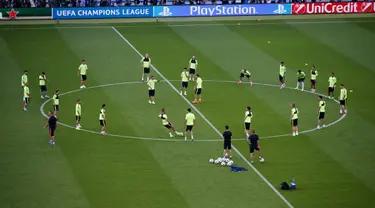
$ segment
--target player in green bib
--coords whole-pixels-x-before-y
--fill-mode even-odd
[[[171,138],[174,137],[173,133],[172,133],[173,131],[176,135],[181,136],[185,135],[184,134],[180,132],[177,131],[172,124],[168,119],[168,117],[164,108],[161,111],[161,112],[158,117],[159,118],[161,119],[163,126],[167,128],[169,130],[169,134]]]
[[[330,99],[333,99],[334,97],[334,88],[335,90],[337,80],[334,73],[332,71],[332,73],[328,80],[329,85],[328,90],[328,95]]]
[[[299,110],[297,109],[295,104],[290,104],[291,112],[290,121],[291,119],[291,124],[292,128],[293,136],[297,136],[299,134],[298,131],[298,118]]]
[[[47,94],[47,89],[46,85],[47,79],[45,73],[46,72],[42,72],[40,76],[39,77],[39,84],[41,93],[41,97],[42,99],[46,98],[50,98],[49,97]]]
[[[181,88],[180,93],[181,95],[185,95],[186,97],[187,93],[187,90],[189,78],[188,71],[187,73],[187,68],[183,68],[185,69],[181,72]]]
[[[241,84],[244,77],[246,76],[246,78],[248,78],[250,82],[250,86],[254,85],[253,84],[251,78],[251,74],[248,70],[244,69],[243,68],[240,72],[240,76],[238,84]]]
[[[347,114],[347,91],[344,86],[344,84],[341,84],[340,87],[341,88],[340,91],[339,101],[340,103],[340,114],[342,114],[344,109],[344,113]]]
[[[54,111],[54,115],[57,116],[57,112],[59,111],[59,100],[60,96],[59,93],[60,95],[60,90],[56,90],[56,92],[53,96],[52,98],[53,102]]]
[[[315,65],[313,65],[311,71],[311,81],[310,79],[311,83],[311,92],[315,92],[316,90],[316,83],[318,74],[318,70],[317,72]]]
[[[299,90],[297,89],[299,89],[299,85],[301,84],[301,91],[304,91],[304,83],[306,76],[306,74],[300,70],[298,70],[297,75],[297,85],[295,89]]]
[[[184,133],[185,137],[185,141],[187,141],[187,132],[190,132],[191,140],[194,141],[193,131],[192,130],[195,125],[195,115],[192,113],[190,108],[188,108],[187,111],[188,111],[185,117],[185,135]]]
[[[21,87],[23,88],[25,85],[25,83],[28,83],[28,72],[29,71],[25,70],[23,75],[21,77]]]
[[[145,54],[145,58],[144,56],[140,61],[141,64],[143,68],[143,71],[141,79],[142,83],[143,82],[146,75],[146,78],[147,76],[146,81],[149,81],[150,75],[151,59],[148,54]]]
[[[105,110],[106,104],[102,104],[102,108],[100,109],[99,118],[99,122],[101,126],[101,135],[105,135],[106,134],[105,130],[107,122],[106,109]]]
[[[81,117],[82,113],[81,106],[81,101],[78,99],[76,103],[75,109],[76,123],[76,129],[79,130],[83,127],[80,124]]]
[[[198,61],[195,56],[191,56],[193,57],[189,60],[189,66],[188,64],[189,70],[189,76],[191,77],[188,79],[194,81],[194,77],[197,71],[198,65]]]
[[[78,76],[81,76],[81,84],[80,89],[86,88],[85,84],[87,79],[87,73],[88,67],[85,60],[82,60],[82,62],[78,69]]]
[[[150,77],[152,78],[148,80],[147,84],[148,86],[149,104],[155,104],[155,83],[158,82],[160,82],[153,76]]]
[[[199,74],[195,75],[197,76],[196,84],[194,88],[195,92],[195,97],[193,102],[191,103],[195,104],[203,102],[202,101],[202,94],[201,96],[202,90],[202,85],[203,81]]]
[[[279,81],[281,82],[280,89],[282,89],[286,87],[285,80],[286,72],[286,68],[284,62],[282,62],[280,63],[279,76]]]
[[[325,125],[325,117],[326,107],[326,103],[323,99],[323,96],[318,96],[319,104],[317,111],[318,118],[318,122],[317,129],[320,129],[321,128],[320,126],[322,123],[322,129],[323,128],[327,127]]]
[[[28,85],[28,83],[26,82],[22,84],[24,85],[23,88],[24,92],[23,93],[24,107],[24,111],[27,112],[28,110],[28,105],[30,101],[31,97],[30,91]]]

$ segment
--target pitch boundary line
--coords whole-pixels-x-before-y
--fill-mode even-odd
[[[273,22],[267,22],[247,23],[240,23],[244,21],[239,19],[240,25],[237,23],[205,23],[189,24],[191,23],[185,24],[173,24],[147,25],[119,25],[114,27],[121,28],[149,28],[172,27],[204,27],[227,26],[251,26],[274,25],[284,25],[282,24],[291,25],[298,25],[321,24],[335,24],[358,23],[374,23],[375,21],[371,20],[361,20],[355,21],[351,20],[321,21],[295,21]],[[59,27],[54,26],[49,27],[45,26],[37,27],[18,27],[16,26],[11,28],[11,30],[38,30],[61,29],[109,29],[115,26],[57,26]],[[9,30],[9,27],[0,27],[0,30]]]
[[[77,89],[62,93],[59,95],[61,96],[78,92],[80,92],[92,89],[123,85],[138,84],[144,84],[141,82],[127,81],[129,82],[122,82],[92,86],[85,89]],[[185,142],[181,139],[161,138],[151,138],[147,137],[131,136],[115,134],[108,133],[107,136],[131,139],[142,140],[156,141],[175,142]],[[293,135],[291,134],[279,134],[281,135],[263,136],[262,135],[262,139],[268,139],[284,137]],[[50,98],[43,103],[40,108],[40,112],[44,117],[48,118],[44,111],[44,106],[53,98]],[[205,82],[228,83],[236,83],[236,81],[216,80],[205,80]],[[222,141],[222,139],[200,139],[196,142],[218,142]],[[344,114],[338,119],[331,123],[327,124],[327,127],[331,126],[339,122],[347,116]],[[277,85],[253,82],[254,86],[255,85],[275,87],[280,87]],[[80,129],[80,131],[96,134],[100,135],[100,132],[96,132],[91,130],[85,129]],[[317,130],[315,127],[314,129],[310,129],[299,132],[302,134],[312,132]],[[61,125],[73,129],[76,127],[63,123],[58,123]],[[327,98],[327,96],[309,91],[303,91],[305,92],[317,95],[321,95]],[[244,140],[244,138],[234,138],[233,141],[239,141]],[[168,80],[171,82],[180,82],[180,80]],[[331,100],[337,103],[340,102],[336,100]],[[286,88],[294,90],[292,89],[294,88],[288,87]],[[248,84],[250,83],[245,83]]]
[[[157,74],[167,82],[170,86],[181,98],[185,100],[187,104],[191,106],[191,107],[196,113],[200,115],[202,119],[206,121],[206,122],[213,130],[217,132],[220,137],[222,137],[222,135],[218,129],[197,109],[187,98],[180,94],[177,88],[165,77],[161,74],[158,69],[151,64],[151,66]],[[242,154],[233,144],[232,148],[248,165],[275,193],[280,197],[289,208],[293,208],[293,206],[276,188],[258,171]],[[121,37],[123,41],[127,43],[127,45],[131,47],[140,57],[143,57],[141,53],[114,27],[111,28]]]

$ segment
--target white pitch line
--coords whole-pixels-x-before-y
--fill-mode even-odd
[[[299,25],[322,24],[338,24],[361,23],[374,23],[375,21],[371,20],[365,20],[353,21],[347,20],[325,21],[296,21],[274,22],[265,22],[265,21],[254,23],[242,23],[240,19],[241,25],[239,26],[251,26],[274,25],[281,25],[285,24],[294,25]],[[238,26],[238,23],[206,23],[190,24],[192,23],[184,24],[175,24],[170,24],[148,25],[119,25],[114,27],[121,28],[149,28],[172,27],[206,27],[227,26]],[[61,29],[108,29],[114,26],[54,26],[28,27],[17,27],[23,25],[18,25],[6,26],[0,25],[0,30],[38,30]]]
[[[177,94],[186,101],[187,104],[191,106],[191,108],[195,110],[195,112],[199,114],[213,130],[217,132],[220,137],[222,137],[222,135],[218,129],[197,109],[187,98],[180,94],[177,88],[165,77],[161,74],[158,69],[151,64],[151,66],[157,74],[164,79]],[[288,207],[293,208],[293,205],[275,188],[258,170],[241,154],[239,150],[232,145],[232,148],[253,170],[273,191],[281,198]],[[141,57],[143,57],[141,53],[114,27],[111,28],[122,38],[123,42],[124,41]]]

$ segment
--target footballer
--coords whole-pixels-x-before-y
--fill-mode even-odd
[[[202,101],[202,85],[203,81],[199,74],[196,75],[197,78],[196,83],[194,88],[195,92],[194,101],[191,103],[195,104],[203,102]]]
[[[147,84],[148,86],[149,104],[155,104],[155,83],[158,82],[160,82],[153,76],[150,77],[152,78],[148,80]]]
[[[279,74],[279,78],[280,84],[281,82],[280,89],[281,89],[286,87],[285,80],[286,72],[286,68],[284,62],[281,62],[280,65]]]
[[[75,109],[76,121],[76,129],[79,130],[83,127],[80,124],[82,110],[81,107],[81,101],[78,99],[76,103]]]
[[[193,57],[189,60],[188,69],[189,67],[189,80],[190,80],[194,81],[194,77],[197,71],[198,63],[198,61],[195,56],[191,56]]]
[[[249,106],[246,107],[244,122],[245,133],[247,137],[249,137],[251,122],[253,115],[253,113],[251,111],[251,107]]]
[[[99,117],[99,121],[101,128],[101,135],[105,135],[106,134],[105,130],[107,122],[106,111],[105,109],[106,105],[104,104],[102,104],[102,108],[100,110]]]
[[[47,94],[47,89],[46,85],[47,79],[45,73],[46,72],[42,72],[40,76],[39,77],[39,83],[41,94],[41,99],[48,98],[50,97]]]
[[[28,83],[26,82],[24,83],[23,84],[23,88],[24,92],[23,94],[24,108],[23,108],[26,113],[28,111],[28,107],[31,97],[30,91],[28,85]]]
[[[149,81],[149,77],[151,64],[151,59],[148,54],[145,54],[145,58],[144,56],[140,61],[141,65],[142,65],[143,69],[141,80],[143,82],[146,75],[146,81]]]
[[[173,131],[176,135],[180,136],[183,136],[183,133],[177,131],[172,124],[168,119],[168,117],[164,108],[163,108],[160,113],[158,117],[159,118],[161,119],[162,123],[164,126],[165,127],[169,130],[169,134],[171,138],[174,137],[173,133],[172,133]]]
[[[59,93],[60,95],[60,90],[56,90],[56,93],[54,94],[52,98],[53,102],[54,112],[54,116],[56,116],[58,111],[59,111],[59,100],[60,96]]]
[[[340,87],[341,88],[340,91],[339,101],[340,103],[340,113],[341,115],[344,111],[344,113],[347,114],[347,105],[346,107],[347,101],[347,91],[345,87],[344,88],[344,84],[341,84]]]
[[[290,106],[291,110],[291,117],[290,115],[291,124],[292,128],[293,136],[298,136],[299,132],[298,131],[298,118],[299,110],[297,109],[295,104],[291,104]]]
[[[181,88],[180,93],[181,95],[185,95],[186,97],[187,93],[188,83],[189,79],[189,75],[187,71],[187,67],[186,69],[185,67],[181,73]]]
[[[81,82],[80,89],[86,88],[85,84],[87,79],[87,73],[88,67],[85,60],[82,60],[82,62],[78,69],[78,76],[81,76]]]
[[[329,85],[328,88],[328,95],[330,99],[333,99],[334,97],[334,90],[336,86],[337,78],[336,78],[334,73],[332,71],[332,73],[328,80]]]
[[[297,85],[295,89],[297,89],[298,91],[300,84],[301,86],[301,91],[304,91],[304,83],[306,76],[306,74],[300,70],[298,70],[297,75]]]
[[[194,125],[195,127],[196,122],[195,121],[195,115],[192,113],[190,108],[188,108],[187,111],[187,113],[185,117],[185,135],[184,133],[185,137],[185,141],[187,141],[187,132],[190,132],[191,140],[194,141],[193,130],[192,132]]]
[[[315,92],[316,90],[316,83],[318,74],[318,70],[317,72],[315,65],[313,65],[311,71],[311,92]]]
[[[242,79],[246,76],[247,79],[249,79],[251,87],[253,85],[251,77],[251,73],[247,70],[246,69],[242,69],[240,72],[240,76],[238,84],[241,84],[242,83]]]
[[[317,111],[318,118],[318,122],[317,129],[320,129],[321,127],[320,125],[322,124],[322,128],[323,128],[327,127],[325,125],[325,118],[326,106],[326,102],[324,101],[322,96],[318,96],[319,104]]]
[[[29,71],[25,70],[23,75],[21,77],[21,87],[23,88],[25,85],[25,83],[28,83],[28,72]]]

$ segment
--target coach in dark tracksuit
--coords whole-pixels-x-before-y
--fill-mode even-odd
[[[229,126],[225,126],[225,130],[226,129],[223,134],[224,142],[224,146],[223,157],[225,157],[227,153],[227,150],[229,150],[230,159],[231,157],[232,159],[232,154],[231,143],[232,133],[229,129]]]
[[[262,157],[261,150],[259,144],[259,136],[256,134],[254,129],[253,128],[252,133],[248,138],[248,140],[250,144],[250,158],[251,164],[253,164],[254,152],[256,149],[258,152],[260,160]]]

